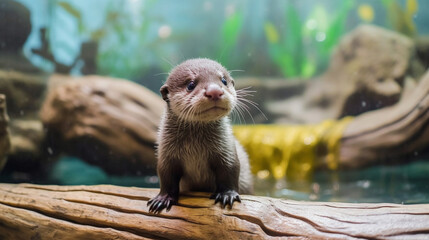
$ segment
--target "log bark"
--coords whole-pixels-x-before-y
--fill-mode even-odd
[[[25,184],[0,184],[0,238],[5,239],[152,239],[270,239],[278,238],[304,239],[358,239],[363,238],[380,239],[429,239],[429,204],[414,205],[380,204],[327,203],[315,202],[302,202],[244,195],[241,203],[235,203],[233,209],[223,209],[218,205],[214,205],[206,193],[192,193],[181,195],[178,206],[174,206],[170,211],[157,214],[148,213],[147,201],[158,193],[159,189],[147,189],[104,185],[94,186],[49,186]]]

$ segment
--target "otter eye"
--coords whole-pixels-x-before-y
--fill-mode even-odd
[[[188,83],[187,88],[188,91],[192,91],[194,88],[195,90],[196,84],[194,81],[192,81]]]
[[[225,78],[223,77],[222,76],[221,80],[224,85],[227,86],[227,82]]]

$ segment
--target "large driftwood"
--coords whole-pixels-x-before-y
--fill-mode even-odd
[[[147,201],[158,193],[158,189],[147,189],[110,186],[49,186],[22,184],[18,185],[0,183],[0,238],[5,239],[173,239],[269,239],[273,238],[312,239],[359,239],[364,238],[379,239],[429,239],[429,204],[415,205],[379,204],[361,204],[301,202],[253,196],[242,196],[242,203],[236,203],[232,209],[221,209],[219,205],[214,205],[204,192],[182,195],[179,201],[179,206],[175,206],[168,212],[163,212],[159,215],[148,213]]]
[[[429,71],[422,78],[417,86],[403,97],[399,103],[393,106],[375,111],[369,112],[359,116],[348,125],[341,140],[340,157],[340,166],[347,168],[353,168],[360,167],[376,163],[382,161],[386,163],[401,159],[405,161],[407,156],[418,156],[420,151],[426,152],[429,144]]]
[[[156,161],[154,147],[156,139],[156,133],[162,110],[164,106],[161,98],[138,85],[125,81],[107,79],[99,77],[83,77],[57,87],[52,87],[41,113],[42,119],[50,133],[55,132],[53,143],[61,145],[69,154],[77,155],[88,161],[98,165],[113,173],[123,173],[130,169],[136,171],[147,168],[153,169]],[[393,106],[363,114],[355,118],[347,127],[341,139],[339,164],[340,168],[355,168],[380,163],[380,160],[387,160],[385,164],[398,159],[407,160],[407,156],[414,156],[429,146],[429,80],[429,72],[421,78],[418,85],[403,96],[400,102]],[[327,168],[326,162],[320,162],[316,167]]]
[[[95,76],[90,76],[78,78],[60,75],[54,75],[50,81],[50,90],[40,113],[40,117],[47,129],[47,145],[55,152],[64,151],[72,155],[76,155],[90,162],[100,166],[110,173],[119,174],[133,174],[145,172],[146,170],[153,171],[156,160],[154,150],[158,126],[164,106],[164,101],[153,92],[137,84],[124,80]]]
[[[368,111],[378,109],[395,104],[399,99],[404,90],[404,80],[408,78],[419,79],[425,70],[420,61],[416,56],[415,44],[410,38],[393,31],[370,25],[361,25],[343,37],[332,53],[328,70],[314,79],[307,86],[302,95],[290,97],[284,95],[276,101],[270,101],[266,102],[268,113],[278,115],[275,123],[296,123],[301,124],[318,123],[326,119],[334,119],[351,115],[355,116]]]

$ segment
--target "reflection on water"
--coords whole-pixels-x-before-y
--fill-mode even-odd
[[[429,161],[421,160],[406,165],[386,166],[377,166],[366,169],[358,170],[332,172],[330,171],[316,172],[311,181],[293,181],[266,179],[255,178],[255,195],[266,196],[294,200],[317,201],[349,202],[354,203],[378,203],[382,202],[404,204],[428,203],[429,195],[429,174]],[[31,183],[45,183],[67,185],[110,184],[125,186],[150,187],[159,187],[158,176],[110,176],[99,168],[90,165],[76,158],[65,157],[53,165],[49,175],[36,177],[32,176]],[[0,182],[19,182],[27,177],[24,175],[3,173],[0,177]]]
[[[377,166],[366,169],[358,170],[331,172],[316,172],[312,181],[284,181],[264,180],[256,179],[256,194],[295,200],[326,201],[342,202],[361,203],[376,203],[383,202],[405,204],[427,203],[429,198],[429,174],[429,162],[426,160],[420,160],[406,165],[386,166]]]

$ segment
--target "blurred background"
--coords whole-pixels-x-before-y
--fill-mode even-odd
[[[20,120],[36,119],[52,74],[77,76],[95,75],[126,79],[150,89],[157,94],[172,67],[189,58],[204,57],[216,60],[231,70],[239,88],[251,85],[256,92],[253,101],[257,102],[266,117],[253,107],[245,118],[246,123],[311,124],[380,109],[398,102],[403,92],[406,76],[412,77],[417,81],[427,68],[427,57],[429,26],[429,2],[424,0],[287,0],[260,1],[256,0],[191,0],[184,2],[168,0],[0,0],[0,70],[4,72],[0,80],[0,93],[5,93],[12,125]],[[420,155],[420,149],[412,157],[414,161],[394,165],[374,164],[365,168],[345,171],[315,171],[311,178],[297,180],[275,179],[260,171],[256,176],[257,194],[303,200],[364,202],[427,203],[429,198],[428,158]],[[313,91],[332,87],[327,84],[316,85],[311,82],[323,83],[336,74],[326,75],[332,63],[331,57],[345,35],[357,38],[368,35],[382,47],[390,37],[404,45],[404,60],[407,66],[403,74],[395,80],[399,87],[398,92],[384,94],[354,90],[336,110],[311,110]],[[129,186],[158,187],[158,178],[153,174],[139,173],[135,176],[119,176],[111,175],[98,166],[72,154],[52,154],[53,149],[44,145],[45,153],[56,156],[46,160],[34,159],[31,152],[10,158],[0,175],[1,182],[30,182],[44,184],[115,184]],[[6,74],[12,71],[39,78],[21,87],[21,82]],[[24,138],[33,136],[24,130],[36,125],[35,129],[43,129],[38,121],[20,127]],[[352,31],[368,24],[379,28],[357,31],[353,35]],[[343,79],[338,91],[354,85]],[[403,50],[386,48],[388,54]],[[389,89],[390,85],[382,85],[381,89]],[[325,104],[322,98],[317,106]],[[26,99],[19,94],[23,91]]]
[[[327,66],[332,49],[338,42],[341,36],[363,23],[370,23],[411,36],[429,33],[429,16],[422,14],[429,6],[426,1],[390,1],[352,0],[340,1],[330,0],[314,1],[310,0],[296,1],[202,1],[192,0],[184,4],[173,1],[113,0],[76,1],[36,0],[18,0],[30,11],[31,32],[23,48],[24,55],[36,66],[44,71],[55,71],[55,65],[42,56],[34,53],[33,49],[42,49],[44,38],[51,53],[56,62],[70,67],[67,71],[72,74],[86,74],[85,70],[80,62],[82,51],[89,50],[88,55],[96,63],[89,73],[125,78],[140,83],[157,92],[163,78],[156,74],[168,72],[172,66],[188,58],[205,57],[217,60],[230,69],[244,70],[236,74],[247,75],[308,78],[321,73]]]

